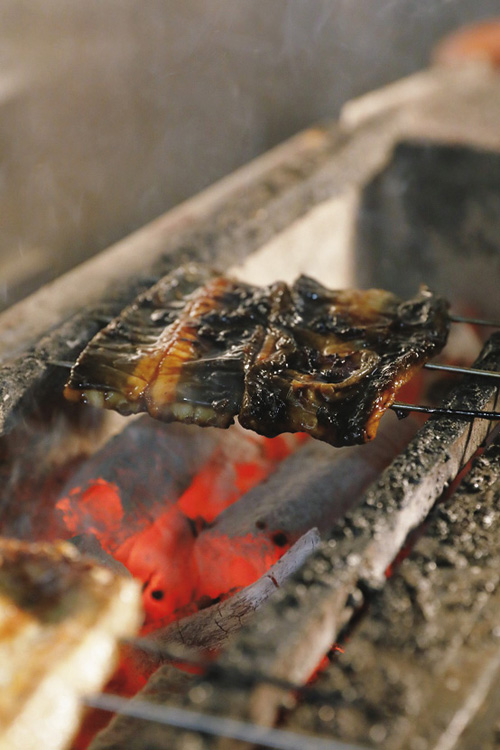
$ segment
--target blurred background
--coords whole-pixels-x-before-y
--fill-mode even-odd
[[[435,43],[454,28],[499,14],[499,0],[230,0],[0,0],[0,308],[8,306],[43,283],[95,253],[306,126],[324,118],[335,118],[346,100],[427,66]]]

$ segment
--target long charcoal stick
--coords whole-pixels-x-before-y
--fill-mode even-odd
[[[402,547],[409,532],[423,520],[438,497],[487,436],[493,426],[484,420],[470,422],[449,418],[431,418],[367,493],[359,506],[335,527],[331,536],[306,563],[304,567],[262,612],[258,624],[249,626],[225,656],[229,664],[250,671],[255,670],[299,683],[305,681],[334,641],[340,629],[348,618],[352,599],[361,602],[360,589],[379,586],[384,582],[386,569]],[[467,377],[454,391],[447,404],[454,407],[496,409],[497,386]],[[256,689],[252,702],[252,713],[274,716],[279,704],[275,690],[262,685]],[[485,369],[498,369],[500,365],[500,333],[491,337],[475,364]],[[261,642],[264,630],[267,638]]]
[[[496,747],[495,730],[498,714],[500,651],[498,624],[500,616],[500,558],[498,541],[500,530],[498,499],[500,491],[500,443],[498,439],[476,461],[454,494],[435,507],[422,536],[373,601],[366,616],[350,638],[345,650],[315,683],[315,700],[304,702],[289,718],[285,726],[328,736],[340,733],[338,716],[342,716],[345,740],[371,744],[372,737],[379,737],[383,750],[404,750],[414,744],[433,750],[459,750]],[[326,702],[332,709],[326,724],[318,714],[318,710]]]

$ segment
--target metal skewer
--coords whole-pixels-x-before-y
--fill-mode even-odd
[[[464,366],[451,365],[432,363],[429,362],[424,364],[424,368],[429,369],[454,373],[471,375],[483,377],[498,378],[500,379],[500,372],[481,369]]]
[[[496,378],[500,378],[500,372],[480,369],[463,366],[441,364],[429,362],[423,365],[424,368],[461,374],[465,374],[477,376],[482,376]],[[50,365],[71,369],[74,365],[74,362],[67,360],[57,360],[53,359],[49,361]]]
[[[116,695],[101,694],[83,697],[83,703],[87,706],[144,720],[211,735],[249,742],[254,745],[261,745],[278,750],[302,750],[307,747],[311,750],[361,750],[360,747],[339,741],[314,737],[284,730],[271,728],[223,716],[210,715],[178,707],[159,705],[143,700],[129,700]]]
[[[477,418],[491,420],[500,420],[500,412],[458,408],[450,407],[433,407],[395,402],[389,407],[401,416],[406,416],[407,413],[414,412],[424,413],[434,415],[457,417],[462,417],[468,419],[475,419]]]
[[[49,365],[65,368],[70,370],[74,366],[74,362],[63,360],[55,360],[53,359],[48,362]]]
[[[450,322],[465,323],[476,325],[481,325],[483,326],[500,328],[500,322],[494,321],[490,321],[482,319],[464,316],[452,314],[448,315]]]
[[[480,418],[490,420],[500,420],[500,412],[475,410],[461,409],[450,407],[434,407],[419,405],[415,405],[398,402],[394,402],[390,408],[394,410],[400,416],[405,416],[412,412],[416,412],[443,416],[462,417],[469,419]],[[427,363],[423,366],[428,369],[450,372],[457,374],[462,374],[500,379],[500,372],[479,369],[475,368]],[[70,369],[74,364],[70,362],[53,360],[50,364]]]

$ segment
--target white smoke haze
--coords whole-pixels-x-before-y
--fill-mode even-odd
[[[308,0],[30,0],[3,0],[0,10],[0,273],[1,283],[0,306],[4,306],[120,238],[302,128],[321,119],[336,116],[346,100],[426,66],[433,46],[443,35],[459,26],[498,14],[498,0]]]

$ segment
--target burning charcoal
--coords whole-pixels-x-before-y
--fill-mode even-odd
[[[217,524],[217,518],[221,511],[239,499],[242,493],[256,485],[272,473],[281,460],[303,441],[302,437],[282,436],[272,439],[264,438],[234,427],[229,433],[220,433],[224,436],[208,461],[195,476],[192,483],[174,505],[169,506],[140,532],[133,535],[113,552],[137,578],[144,582],[143,597],[148,626],[154,627],[159,619],[164,623],[197,610],[205,602],[227,597],[230,593],[256,580],[282,555],[286,548],[269,540],[267,534],[260,532],[253,535],[251,523],[238,538],[209,533]]]
[[[112,671],[116,657],[118,639],[136,634],[141,619],[140,594],[136,583],[97,565],[88,558],[81,557],[72,545],[66,543],[50,544],[31,544],[5,539],[0,539],[0,597],[2,688],[0,692],[0,746],[12,750],[38,750],[49,747],[58,750],[66,748],[77,729],[82,710],[80,700],[83,695],[101,688]]]
[[[404,302],[391,293],[380,290],[329,290],[311,278],[301,277],[290,287],[280,281],[265,289],[217,275],[203,267],[188,265],[164,278],[93,339],[74,366],[64,394],[70,401],[81,402],[130,414],[145,411],[157,419],[223,427],[230,425],[238,414],[241,425],[269,437],[285,432],[304,432],[337,446],[367,442],[374,437],[382,414],[393,403],[397,391],[419,367],[444,346],[448,331],[447,302],[424,288],[414,299]]]
[[[412,417],[401,421],[391,412],[384,417],[375,439],[366,446],[350,446],[337,450],[323,443],[310,441],[282,461],[276,471],[257,487],[248,491],[235,503],[222,512],[211,526],[203,533],[203,537],[225,536],[236,540],[251,532],[264,534],[279,544],[279,537],[285,540],[287,546],[312,527],[318,527],[323,536],[329,533],[336,522],[360,501],[362,494],[405,446],[418,428]]]
[[[240,565],[234,569],[229,581],[213,576],[213,587],[208,591],[202,581],[210,580],[206,556],[201,554],[200,535],[223,510],[272,472],[280,461],[305,440],[303,436],[282,436],[272,439],[261,437],[235,426],[230,431],[200,430],[184,425],[166,425],[145,417],[134,422],[87,461],[66,484],[56,505],[57,536],[77,535],[85,551],[103,556],[126,568],[143,586],[143,600],[148,628],[157,620],[165,622],[195,611],[204,600],[217,598],[258,578],[285,550],[278,549],[264,538],[256,540],[256,549],[260,546],[269,548],[267,556],[254,555],[257,565],[245,565],[246,577],[237,579],[241,566],[241,551],[233,552]],[[227,555],[231,549],[225,540],[222,547],[214,543],[213,554],[223,553],[225,572],[230,570]]]
[[[194,474],[211,459],[221,442],[220,431],[201,431],[182,425],[165,425],[147,418],[134,421],[92,456],[69,478],[60,492],[56,507],[58,522],[58,535],[62,536],[68,531],[74,534],[91,532],[96,535],[107,552],[112,552],[132,534],[150,524],[165,508],[175,502],[189,486]]]
[[[148,666],[157,665],[166,659],[162,655],[162,648],[170,650],[177,645],[213,651],[219,649],[254,613],[299,568],[318,545],[321,537],[316,529],[312,529],[305,534],[271,567],[256,581],[224,601],[210,606],[165,628],[156,630],[142,640],[145,652],[143,657],[138,657],[139,661],[143,662]]]
[[[214,509],[222,510],[237,501],[245,489],[253,487],[273,472],[277,465],[303,439],[286,436],[268,439],[237,429],[222,435],[233,435],[232,440],[222,440],[224,450],[216,453],[198,473],[184,494],[141,530],[113,549],[113,553],[143,584],[143,598],[148,629],[171,621],[221,599],[252,583],[265,573],[297,538],[311,528],[312,523],[291,525],[291,534],[271,533],[265,528],[259,528],[252,513],[247,513],[247,503],[241,505],[240,524],[231,528],[219,527],[219,519],[225,515],[214,513]],[[320,517],[323,513],[318,504],[308,519]],[[286,516],[287,510],[284,506],[282,512]]]
[[[360,501],[363,492],[406,444],[415,431],[415,423],[408,421],[399,422],[391,413],[373,442],[365,446],[350,446],[339,451],[323,443],[311,441],[283,461],[267,480],[248,492],[224,511],[206,528],[201,530],[192,547],[192,557],[200,573],[197,587],[198,595],[211,600],[225,599],[230,593],[250,584],[264,574],[296,540],[313,527],[319,527],[325,538],[337,520]]]

